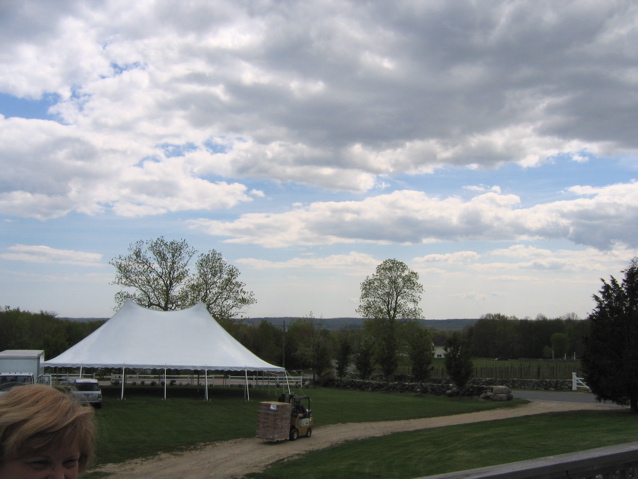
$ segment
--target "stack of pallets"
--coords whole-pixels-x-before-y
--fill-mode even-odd
[[[261,402],[259,406],[257,437],[265,440],[274,441],[286,440],[289,439],[291,418],[292,405],[288,403],[278,402]]]

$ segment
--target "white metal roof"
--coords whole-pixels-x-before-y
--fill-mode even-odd
[[[0,358],[11,359],[32,359],[44,356],[44,350],[5,350],[0,353]]]

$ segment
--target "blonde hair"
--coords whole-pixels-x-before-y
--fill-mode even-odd
[[[77,446],[80,454],[79,465],[79,472],[84,472],[91,464],[94,458],[96,431],[93,408],[81,405],[78,401],[63,392],[52,387],[41,385],[27,385],[13,388],[0,398],[0,465],[9,460],[19,459],[25,456],[63,445]]]

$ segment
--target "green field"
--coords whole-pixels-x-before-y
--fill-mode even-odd
[[[555,413],[489,422],[402,433],[348,443],[308,454],[302,457],[273,466],[263,473],[247,476],[252,478],[269,479],[278,479],[286,477],[302,477],[306,479],[343,478],[352,479],[376,477],[395,479],[405,479],[482,467],[624,443],[635,441],[638,436],[638,418],[622,411],[587,411]]]
[[[203,401],[203,391],[192,388],[168,388],[168,399],[163,401],[163,390],[159,388],[128,387],[126,391],[126,400],[119,400],[119,388],[104,388],[103,407],[96,412],[100,435],[97,460],[98,464],[118,462],[134,458],[151,456],[162,451],[172,451],[192,447],[202,443],[256,436],[257,414],[259,401],[273,401],[279,396],[275,390],[250,389],[251,401],[245,401],[242,388],[210,388],[210,401]],[[522,401],[512,401],[505,404],[467,400],[454,400],[438,397],[422,397],[406,394],[370,393],[322,388],[304,390],[312,399],[313,415],[318,426],[338,423],[409,419],[447,415],[520,405]]]
[[[624,410],[554,414],[397,434],[380,438],[354,442],[306,455],[302,459],[277,465],[258,477],[294,477],[298,474],[308,477],[414,477],[530,458],[632,441],[638,436],[638,419]],[[215,388],[210,390],[210,401],[203,401],[203,391],[196,388],[169,388],[167,401],[162,399],[162,388],[131,387],[126,390],[127,399],[120,401],[118,388],[106,388],[103,408],[96,411],[99,429],[98,464],[123,462],[128,459],[152,456],[160,452],[180,451],[205,443],[254,436],[256,431],[257,409],[260,401],[276,399],[276,390],[250,390],[251,401],[245,401],[243,388]],[[317,388],[303,391],[313,398],[312,408],[316,423],[316,434],[321,434],[321,425],[340,423],[408,419],[456,414],[505,407],[517,407],[525,402],[517,400],[503,403],[390,393],[377,393]],[[102,477],[96,474],[87,474],[88,479]]]

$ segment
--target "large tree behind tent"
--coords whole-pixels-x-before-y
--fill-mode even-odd
[[[116,275],[112,284],[125,287],[115,295],[116,309],[120,308],[126,301],[131,300],[145,308],[167,311],[180,310],[202,302],[213,317],[223,325],[227,325],[244,307],[256,302],[253,292],[247,290],[244,283],[239,281],[240,271],[225,261],[219,252],[213,250],[201,255],[184,240],[166,240],[163,236],[153,240],[137,241],[129,246],[129,253],[112,259],[109,263],[116,268]],[[191,260],[197,256],[193,271],[190,266]]]

